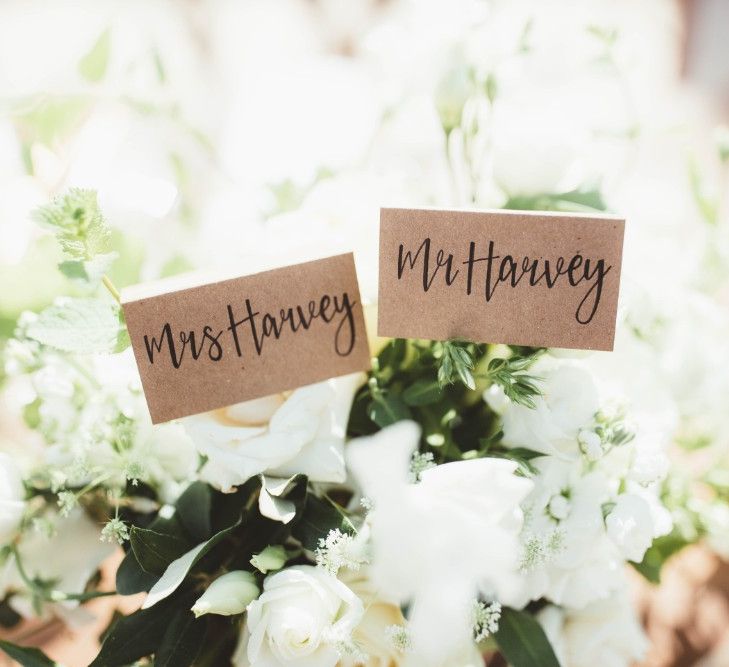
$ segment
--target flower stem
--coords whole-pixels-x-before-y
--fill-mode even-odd
[[[121,299],[119,291],[107,275],[105,275],[101,278],[103,283],[112,296],[117,302],[117,303],[121,303]]]

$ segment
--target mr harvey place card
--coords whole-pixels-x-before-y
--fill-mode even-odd
[[[609,350],[613,349],[625,220],[610,216],[504,211],[471,211],[382,208],[380,223],[380,246],[378,332],[379,336],[444,340],[453,338],[530,346]]]
[[[165,287],[165,282],[128,288],[122,294],[123,309],[152,421],[157,423],[209,410],[370,368],[370,356],[353,257],[350,253],[236,278],[174,290]]]

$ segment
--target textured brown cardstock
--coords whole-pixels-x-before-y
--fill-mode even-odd
[[[152,421],[158,423],[214,409],[370,368],[370,355],[353,257],[351,253],[173,291],[165,281],[128,288],[122,295],[124,313]],[[254,316],[248,320],[248,303]],[[295,320],[288,319],[289,308]]]
[[[382,208],[380,224],[378,331],[379,336],[441,340],[457,338],[475,341],[529,346],[605,350],[613,350],[625,221],[612,216],[510,211],[474,211]],[[563,272],[547,287],[546,265],[548,261],[552,280],[560,267]]]

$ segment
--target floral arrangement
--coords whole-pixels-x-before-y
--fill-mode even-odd
[[[524,12],[504,7],[485,17],[478,2],[468,13],[444,7],[418,24],[415,10],[398,9],[380,30],[329,35],[359,53],[351,69],[322,69],[318,103],[306,121],[325,128],[335,114],[354,117],[363,105],[363,65],[381,84],[374,121],[352,139],[343,165],[328,168],[337,151],[322,139],[319,172],[275,181],[267,144],[240,166],[227,157],[225,178],[203,178],[215,165],[213,141],[164,99],[138,93],[146,75],[172,99],[200,98],[198,79],[185,90],[175,64],[184,49],[172,42],[173,57],[144,45],[133,65],[112,70],[114,34],[105,30],[79,64],[79,96],[35,108],[25,100],[15,119],[28,172],[3,191],[20,211],[42,202],[34,217],[47,232],[41,264],[30,262],[24,280],[48,287],[47,294],[11,314],[0,304],[0,399],[10,395],[24,420],[22,435],[0,433],[0,624],[10,628],[29,618],[59,618],[73,627],[88,621],[88,602],[100,596],[130,596],[139,609],[112,617],[93,665],[228,665],[257,667],[396,666],[470,667],[507,662],[515,667],[628,667],[648,646],[628,595],[630,569],[656,583],[664,563],[684,546],[703,540],[724,557],[729,555],[729,488],[726,458],[729,318],[719,299],[728,279],[726,204],[719,196],[729,163],[729,139],[719,131],[706,159],[689,159],[671,143],[677,119],[661,115],[673,102],[622,50],[633,33],[646,40],[643,15],[628,38],[577,9],[566,16],[535,3]],[[230,209],[252,215],[239,191],[270,194],[256,241],[281,253],[280,264],[319,249],[356,252],[363,297],[374,295],[373,206],[394,193],[424,204],[563,211],[621,210],[629,220],[615,353],[594,354],[465,342],[372,339],[373,370],[160,425],[150,424],[115,286],[203,265],[237,245],[239,232]],[[124,120],[152,145],[130,169],[99,188],[109,225],[92,190],[71,189],[47,204],[48,195],[102,172],[93,150],[98,137]],[[310,91],[277,83],[263,92],[304,115]],[[24,666],[56,664],[39,650],[0,640],[0,648]],[[145,224],[145,276],[130,232],[118,223],[138,215]],[[63,149],[80,126],[79,171],[61,176]],[[172,196],[163,179],[137,180],[150,158],[174,170]],[[403,50],[438,55],[438,67],[423,68],[420,58],[394,57]],[[104,86],[128,72],[115,102]],[[173,218],[176,228],[156,237],[157,222]],[[199,255],[190,251],[192,224],[198,224]],[[98,573],[112,568],[115,585],[105,586]],[[246,107],[241,125],[262,120]],[[44,195],[25,198],[29,179]],[[133,197],[140,182],[154,197]],[[643,109],[654,94],[661,113]],[[371,297],[366,309],[373,320],[378,306]],[[663,62],[661,52],[637,63]],[[553,104],[557,87],[568,103]]]
[[[553,350],[450,341],[378,340],[370,374],[348,376],[153,427],[145,408],[115,288],[106,274],[116,256],[108,248],[109,231],[92,191],[73,190],[37,211],[37,220],[54,233],[66,257],[59,266],[88,296],[63,297],[38,314],[25,313],[4,352],[7,375],[29,378],[34,398],[25,407],[25,420],[45,443],[39,460],[22,476],[10,456],[3,455],[2,529],[6,606],[17,614],[58,614],[71,620],[85,600],[110,593],[96,588],[92,574],[118,544],[125,550],[115,576],[119,595],[146,594],[140,610],[112,621],[94,665],[124,665],[153,660],[157,665],[224,664],[263,666],[426,664],[464,666],[480,664],[482,654],[498,650],[516,667],[558,665],[559,635],[593,622],[623,625],[619,644],[609,637],[617,665],[639,656],[644,641],[637,621],[631,621],[624,566],[629,561],[641,567],[654,539],[671,533],[672,519],[660,496],[667,463],[656,424],[644,430],[622,395],[616,394],[589,358]],[[73,564],[46,558],[58,540],[74,541]],[[599,641],[582,656],[566,656],[569,664],[585,664],[606,649]],[[14,657],[24,656],[22,648],[1,644]],[[108,298],[96,294],[101,283],[108,288]],[[83,546],[91,538],[99,544],[88,552]]]

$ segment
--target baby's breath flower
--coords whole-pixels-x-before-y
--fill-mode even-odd
[[[140,479],[145,478],[145,471],[143,465],[138,461],[129,461],[126,465],[123,472],[125,479],[131,482],[133,486],[137,486]]]
[[[102,530],[100,539],[104,542],[110,542],[117,541],[120,545],[129,539],[130,536],[129,529],[123,521],[117,517],[114,517],[107,522]]]
[[[435,467],[434,458],[432,452],[427,452],[423,453],[415,451],[412,455],[410,466],[410,481],[413,483],[419,482],[423,473],[427,470]]]
[[[55,536],[57,532],[55,524],[51,520],[46,517],[36,517],[32,519],[31,526],[34,531],[48,538],[51,538]]]
[[[519,569],[523,572],[528,572],[541,566],[553,558],[564,547],[564,533],[561,529],[557,528],[555,530],[543,535],[530,535],[524,540],[522,550],[522,557]]]
[[[372,499],[368,497],[364,496],[360,499],[360,504],[363,509],[367,512],[373,511],[372,510],[374,506]]]
[[[78,505],[78,499],[75,493],[68,491],[60,491],[58,494],[58,504],[60,508],[60,514],[65,517],[69,516],[74,508]]]
[[[366,664],[369,658],[369,656],[351,639],[349,640],[342,640],[335,642],[334,647],[341,658],[345,657],[355,661],[355,663],[359,663]]]
[[[319,539],[319,545],[315,552],[316,564],[335,576],[341,568],[345,568],[357,571],[366,560],[361,551],[361,547],[355,541],[353,536],[338,529],[329,530],[327,537]]]
[[[385,637],[398,651],[405,652],[409,651],[412,646],[412,641],[408,630],[404,625],[393,624],[385,628]]]
[[[478,643],[497,632],[501,615],[501,606],[497,601],[487,605],[487,604],[479,600],[475,600],[472,609],[472,619],[474,640]]]

